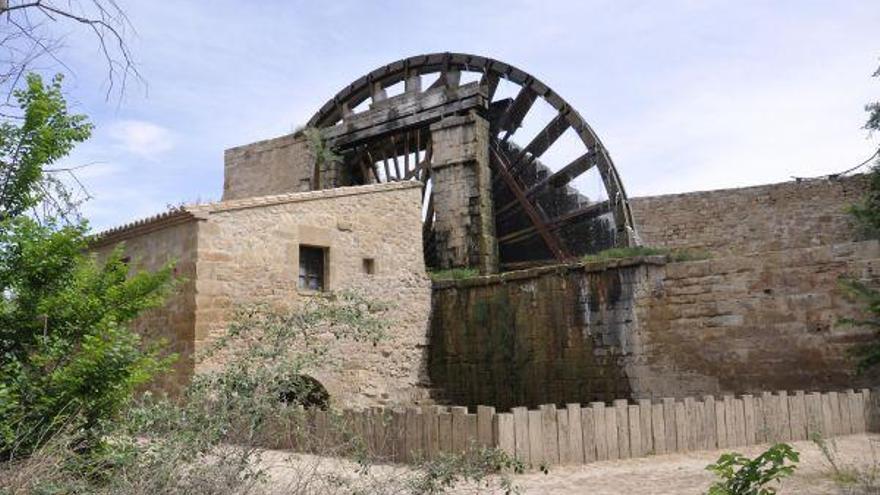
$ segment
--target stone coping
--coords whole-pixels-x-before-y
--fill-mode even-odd
[[[574,271],[599,272],[620,268],[625,268],[643,265],[664,265],[668,263],[666,255],[654,255],[652,256],[640,256],[591,262],[576,262],[551,265],[512,271],[499,274],[475,276],[470,278],[453,280],[443,280],[433,281],[433,288],[437,290],[455,288],[463,288],[501,284],[511,281],[516,281],[536,278],[548,274],[563,274]]]
[[[304,137],[304,129],[286,134],[232,147],[224,150],[224,154],[231,154],[243,152],[252,152],[256,153],[268,151],[293,144]]]
[[[421,181],[401,181],[397,182],[344,187],[304,192],[299,192],[239,199],[200,204],[187,205],[175,210],[165,212],[105,230],[93,235],[90,242],[90,247],[99,247],[190,221],[204,220],[212,213],[300,202],[343,197],[422,187]]]
[[[676,193],[629,197],[629,202],[640,201],[648,201],[660,199],[680,198],[689,196],[710,195],[722,193],[747,193],[751,191],[780,189],[788,187],[795,187],[800,186],[807,187],[818,184],[831,182],[838,183],[855,183],[867,180],[866,174],[852,174],[854,175],[829,177],[809,178],[740,187],[735,187],[711,189],[699,190]]]

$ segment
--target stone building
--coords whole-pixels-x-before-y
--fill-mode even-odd
[[[164,385],[170,391],[184,384],[199,369],[193,357],[213,339],[224,333],[235,305],[253,302],[288,305],[312,296],[317,292],[353,288],[369,294],[387,294],[393,305],[388,314],[394,325],[390,338],[375,348],[368,344],[339,343],[332,354],[338,358],[312,374],[336,400],[354,404],[415,401],[423,398],[426,319],[430,306],[430,284],[423,265],[421,247],[420,189],[417,184],[402,182],[240,199],[187,207],[102,233],[94,243],[95,250],[108,250],[121,241],[136,268],[153,270],[172,260],[184,284],[163,309],[150,312],[137,323],[145,334],[166,339],[181,357],[173,374]]]
[[[855,375],[849,348],[872,337],[870,331],[840,324],[841,317],[858,315],[859,307],[840,290],[838,276],[875,281],[879,244],[860,239],[844,209],[865,191],[863,177],[809,181],[645,198],[628,198],[610,155],[592,129],[568,103],[538,79],[510,65],[484,57],[445,53],[413,57],[381,67],[343,89],[314,115],[307,130],[226,150],[222,201],[186,207],[97,235],[93,247],[104,252],[122,240],[136,267],[155,268],[172,259],[185,282],[167,306],[140,318],[138,328],[147,335],[167,338],[183,358],[163,386],[172,391],[200,370],[192,356],[224,330],[233,307],[246,302],[297,303],[319,291],[357,289],[392,304],[393,338],[377,347],[338,344],[330,361],[310,372],[339,404],[358,405],[444,401],[463,405],[488,404],[504,408],[517,405],[761,391],[769,388],[826,389],[866,384],[875,377]],[[665,256],[596,263],[583,258],[611,247],[631,247],[640,244],[705,253],[705,259],[674,261]],[[552,113],[526,141],[515,138],[534,105],[545,105]],[[475,273],[465,280],[430,281],[426,270],[470,269]],[[599,194],[587,198],[575,185],[591,174]],[[550,149],[566,140],[570,157],[552,164]]]

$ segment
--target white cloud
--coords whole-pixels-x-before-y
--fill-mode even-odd
[[[175,140],[172,132],[165,128],[149,122],[136,120],[124,120],[111,124],[109,130],[109,135],[116,143],[120,147],[127,152],[147,158],[153,158],[174,148]]]

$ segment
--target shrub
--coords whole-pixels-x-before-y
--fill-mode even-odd
[[[799,460],[799,454],[789,444],[781,443],[773,446],[754,459],[749,458],[737,453],[725,453],[713,464],[709,465],[706,469],[716,474],[721,480],[713,484],[708,491],[708,495],[770,495],[776,493],[776,487],[769,485],[780,484],[782,480],[793,473]],[[786,466],[786,461],[791,462]]]

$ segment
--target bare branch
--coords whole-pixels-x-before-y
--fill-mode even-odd
[[[84,26],[94,35],[107,66],[108,84],[106,95],[108,101],[116,90],[120,96],[125,92],[130,76],[134,76],[141,84],[145,82],[137,67],[126,38],[128,33],[134,31],[127,16],[114,0],[71,0],[61,3],[48,0],[34,0],[8,5],[8,0],[0,0],[0,14],[8,23],[6,33],[0,23],[0,48],[7,51],[7,60],[0,59],[0,67],[5,63],[6,69],[0,68],[0,87],[4,88],[8,95],[18,86],[22,74],[30,70],[36,60],[45,56],[68,72],[74,72],[61,59],[57,53],[60,45],[60,37],[50,34],[49,24],[61,24],[65,22]]]

